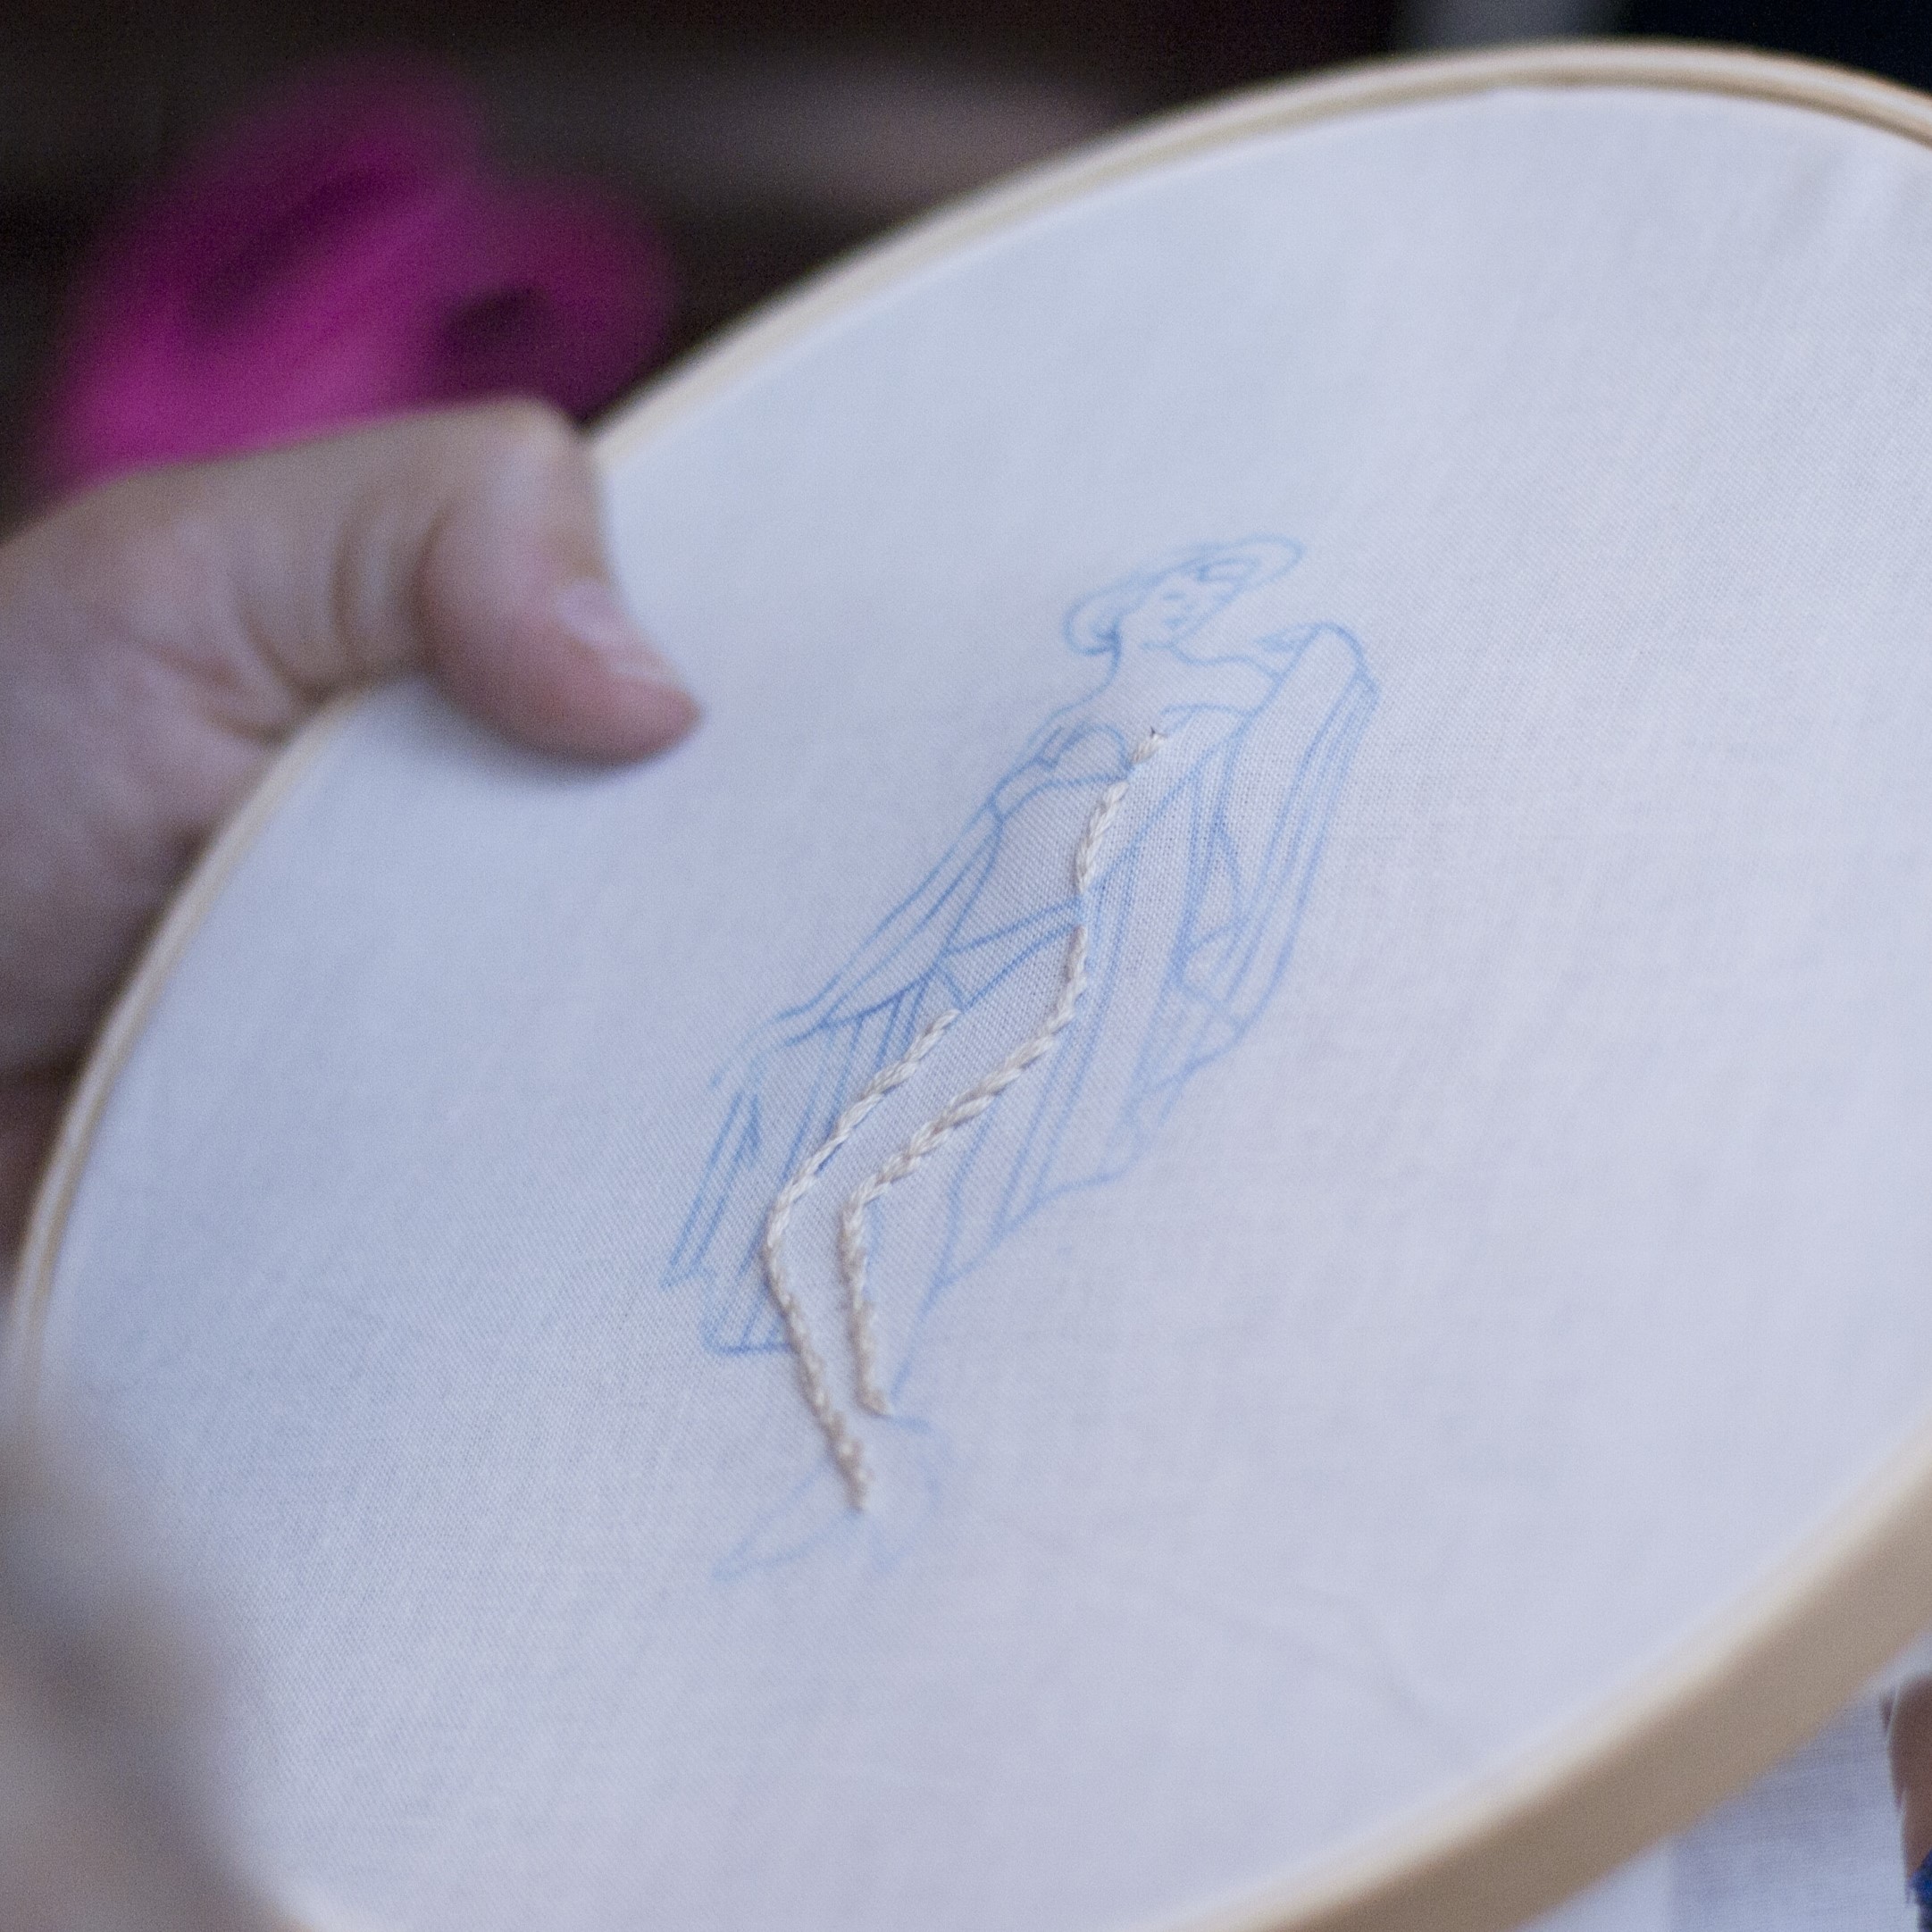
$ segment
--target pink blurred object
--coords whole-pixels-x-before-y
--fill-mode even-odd
[[[95,248],[79,274],[41,420],[36,471],[43,487],[63,491],[146,464],[242,451],[399,409],[507,393],[539,396],[578,415],[610,400],[664,348],[673,288],[665,248],[639,215],[583,184],[533,185],[492,178],[481,156],[480,116],[466,89],[438,74],[413,70],[337,75],[298,87],[203,152]]]

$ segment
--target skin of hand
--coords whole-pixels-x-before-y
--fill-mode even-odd
[[[533,747],[590,759],[631,759],[670,745],[696,722],[696,706],[618,600],[604,548],[594,473],[581,440],[563,417],[522,403],[413,416],[261,456],[130,475],[60,506],[0,544],[0,1263],[13,1249],[67,1083],[144,934],[208,835],[253,786],[277,747],[331,694],[407,669],[428,670],[472,714]]]

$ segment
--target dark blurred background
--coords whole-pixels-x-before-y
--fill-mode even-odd
[[[62,327],[63,291],[108,220],[236,116],[304,71],[348,54],[406,54],[447,64],[476,88],[492,147],[507,167],[559,171],[599,181],[650,215],[669,248],[676,291],[672,322],[651,359],[675,353],[810,267],[930,204],[1125,121],[1230,88],[1395,50],[1628,30],[1789,49],[1923,83],[1932,79],[1932,6],[1922,0],[662,0],[564,7],[505,0],[434,5],[424,0],[318,0],[247,6],[188,0],[10,0],[0,20],[0,507],[24,503],[37,394]]]

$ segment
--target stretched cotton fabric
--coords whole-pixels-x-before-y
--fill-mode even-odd
[[[112,1443],[239,1632],[251,1832],[270,1871],[393,1928],[677,1927],[1116,1932],[1286,1886],[1519,1769],[1610,1709],[1773,1575],[1926,1423],[1932,1381],[1932,155],[1878,130],[1764,102],[1603,87],[1479,94],[1254,136],[1122,179],[964,244],[612,446],[610,515],[629,592],[707,703],[699,734],[648,768],[592,773],[506,749],[416,687],[372,697],[321,749],[243,857],[160,996],[102,1120],[45,1310],[44,1385]],[[1052,1016],[1081,931],[1085,979],[1053,1049],[867,1209],[867,1277],[892,1414],[860,1407],[837,1253],[841,1203]],[[824,1163],[783,1242],[829,1389],[875,1478],[855,1511],[768,1300],[761,1247],[773,1200],[857,1096],[942,1012],[950,1028]],[[1070,868],[1100,801],[1125,786],[1083,892]]]

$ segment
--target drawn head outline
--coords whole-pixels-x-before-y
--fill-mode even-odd
[[[1286,539],[1261,536],[1234,543],[1198,546],[1099,590],[1075,606],[1066,619],[1065,634],[1068,648],[1080,655],[1119,657],[1129,648],[1174,651],[1241,595],[1282,575],[1301,558],[1301,547]]]

